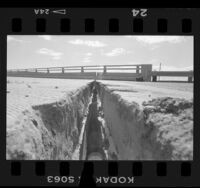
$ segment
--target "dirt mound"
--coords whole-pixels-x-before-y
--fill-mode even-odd
[[[160,98],[157,98],[150,101],[146,102],[143,103],[143,106],[145,106],[145,111],[149,111],[148,110],[155,112],[170,113],[177,114],[177,115],[182,112],[182,110],[190,108],[193,108],[193,101],[191,101],[184,99],[168,97],[164,97]]]
[[[188,100],[176,98],[166,97],[168,98],[160,98],[154,99],[148,102],[143,103],[144,109],[144,119],[145,127],[147,130],[143,137],[149,140],[149,145],[148,147],[155,151],[154,155],[155,159],[188,160],[193,160],[193,102]]]

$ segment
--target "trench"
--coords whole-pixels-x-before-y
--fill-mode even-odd
[[[173,98],[158,99],[146,103],[143,109],[135,102],[129,103],[110,90],[104,85],[94,80],[86,86],[71,94],[66,96],[63,100],[50,104],[35,106],[23,113],[14,129],[7,132],[7,148],[6,159],[29,160],[161,160],[183,160],[192,159],[192,154],[193,142],[191,138],[193,118],[190,112],[193,107],[193,103],[180,99],[176,99],[176,104]],[[181,126],[176,127],[176,134],[172,132],[178,121],[180,122],[184,130],[176,135]],[[187,148],[182,144],[187,141]],[[180,113],[180,118],[176,116]],[[164,126],[166,122],[171,122]],[[186,119],[184,113],[188,116]],[[185,140],[186,133],[188,135]]]
[[[101,102],[100,102],[96,86],[96,82],[95,81],[92,85],[92,97],[91,95],[92,100],[91,104],[89,106],[89,112],[87,117],[85,131],[83,143],[83,147],[82,151],[84,152],[84,155],[82,155],[82,159],[89,160],[105,160],[107,159],[105,147],[105,134],[103,131],[103,127],[101,119],[103,118],[103,113],[101,110]]]

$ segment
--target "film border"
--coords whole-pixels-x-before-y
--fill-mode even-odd
[[[92,11],[91,8],[65,8],[72,11],[66,16],[44,15],[36,16],[32,14],[33,7],[29,9],[5,8],[0,8],[0,23],[4,26],[0,28],[0,33],[1,69],[0,67],[1,75],[1,92],[6,90],[6,36],[10,34],[29,35],[46,34],[89,35],[93,34],[96,35],[157,35],[190,35],[194,36],[194,61],[195,67],[194,72],[196,81],[199,77],[198,71],[199,67],[198,63],[200,59],[198,54],[200,47],[200,27],[198,21],[200,14],[200,9],[147,9],[150,15],[145,18],[133,18],[131,14],[131,8],[126,8],[122,9],[116,8],[104,9],[104,14],[101,14],[102,10],[101,8]],[[1,154],[0,152],[1,180],[0,184],[5,185],[50,185],[45,180],[46,175],[72,174],[79,177],[81,169],[89,167],[96,174],[100,176],[109,176],[124,175],[125,171],[126,176],[135,175],[135,183],[130,185],[124,184],[127,186],[143,186],[147,185],[152,186],[171,186],[175,185],[182,186],[197,186],[199,183],[198,178],[198,174],[200,167],[199,157],[200,151],[198,143],[198,139],[200,132],[197,122],[199,122],[199,118],[197,114],[199,111],[197,103],[199,100],[198,92],[199,84],[197,80],[194,85],[194,161],[188,161],[115,161],[109,162],[105,161],[97,162],[69,161],[71,162],[55,161],[5,161],[6,141],[6,93],[2,92],[1,109],[1,117],[2,127],[0,132]],[[67,28],[62,24],[69,24]],[[65,166],[67,170],[61,170]],[[61,186],[66,186],[66,184],[61,184]]]

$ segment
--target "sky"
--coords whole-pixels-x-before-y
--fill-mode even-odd
[[[129,36],[123,35],[114,36],[86,35],[82,36],[78,35],[7,35],[7,69],[29,68],[52,67],[83,65],[108,65],[139,64],[153,64],[153,70],[159,70],[159,65],[161,62],[161,70],[165,71],[170,70],[174,71],[183,70],[193,70],[193,36],[145,36],[133,35]]]

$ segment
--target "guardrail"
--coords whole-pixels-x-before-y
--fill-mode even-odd
[[[78,79],[92,79],[115,80],[122,80],[143,81],[151,81],[156,82],[158,77],[162,77],[166,76],[171,77],[188,77],[188,82],[192,82],[193,80],[194,74],[193,76],[193,71],[152,71],[152,65],[150,64],[136,64],[132,65],[128,64],[130,65],[105,65],[77,66],[55,67],[40,68],[20,69],[12,69],[7,71],[7,75],[9,76],[28,77],[51,78],[55,78]]]

